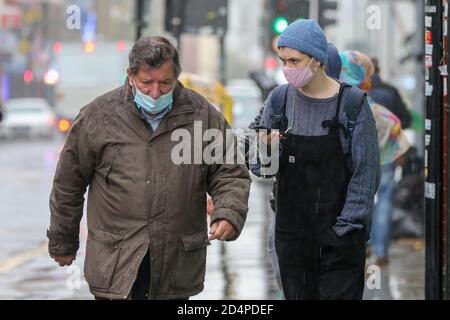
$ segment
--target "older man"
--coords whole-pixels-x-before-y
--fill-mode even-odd
[[[129,57],[128,78],[125,85],[101,96],[82,109],[74,123],[61,154],[55,176],[50,199],[51,221],[48,233],[50,255],[62,266],[70,265],[75,258],[79,245],[79,226],[83,211],[84,193],[89,185],[87,211],[88,233],[84,273],[91,291],[98,299],[184,299],[203,291],[207,248],[212,239],[235,240],[241,232],[246,217],[250,180],[245,166],[236,163],[218,164],[175,164],[171,157],[177,142],[171,140],[171,134],[179,128],[192,133],[199,122],[202,130],[215,129],[223,133],[229,127],[222,115],[200,95],[183,87],[177,79],[181,71],[177,50],[163,37],[143,37],[135,43]],[[206,210],[206,193],[214,199],[215,207],[211,220],[209,240]],[[204,142],[194,141],[195,146],[207,147]]]

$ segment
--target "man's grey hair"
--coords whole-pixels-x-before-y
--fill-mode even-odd
[[[181,72],[181,67],[179,61],[179,56],[175,47],[166,38],[157,36],[144,36],[137,41],[133,46],[129,55],[129,68],[131,73],[135,75],[138,71],[140,66],[144,65],[150,68],[159,68],[168,61],[172,62],[174,73],[177,78]]]

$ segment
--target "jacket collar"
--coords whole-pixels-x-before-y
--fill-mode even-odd
[[[193,122],[193,113],[194,109],[193,104],[186,93],[185,87],[178,79],[174,88],[172,109],[165,115],[155,132],[149,136],[149,131],[152,129],[146,129],[145,124],[147,121],[142,113],[137,108],[134,101],[134,95],[132,91],[132,87],[130,86],[127,78],[122,89],[122,94],[124,101],[125,109],[133,114],[133,122],[140,127],[145,126],[146,130],[144,135],[142,130],[137,130],[140,132],[139,136],[144,139],[150,141],[163,134],[164,133],[169,132],[182,125]],[[135,117],[141,118],[139,120]]]

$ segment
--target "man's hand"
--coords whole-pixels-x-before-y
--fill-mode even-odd
[[[222,219],[216,221],[212,224],[209,232],[210,234],[209,240],[213,240],[217,239],[223,241],[228,240],[232,238],[236,235],[236,231],[233,225],[226,220]]]
[[[61,267],[66,266],[70,266],[75,259],[76,261],[76,259],[75,255],[63,256],[59,256],[49,255],[57,262],[58,262]]]

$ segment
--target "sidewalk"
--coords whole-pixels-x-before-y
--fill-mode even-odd
[[[391,242],[390,250],[390,261],[386,266],[379,269],[380,273],[379,282],[379,288],[369,289],[366,281],[366,289],[364,295],[364,299],[369,300],[412,300],[417,299],[421,300],[425,299],[425,245],[423,239],[402,239]],[[369,268],[376,258],[372,257],[367,260],[366,268],[371,269]],[[369,286],[373,287],[375,283],[373,276],[369,281]],[[370,277],[374,273],[370,273],[366,276]]]

